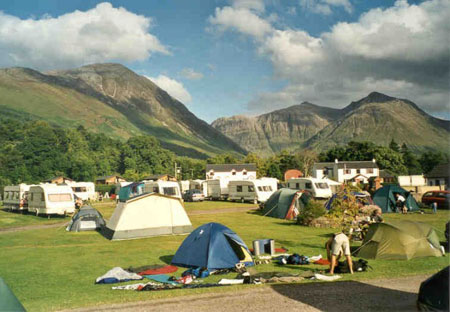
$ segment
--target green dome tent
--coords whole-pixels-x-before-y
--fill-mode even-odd
[[[432,256],[442,256],[438,237],[434,229],[429,225],[425,223],[409,221],[398,221],[387,223],[377,223],[371,224],[361,246],[357,256],[362,258],[373,259],[408,260],[414,258]]]
[[[396,185],[388,185],[379,189],[374,193],[372,197],[375,204],[381,208],[383,213],[390,212],[396,212],[396,203],[395,194],[399,194],[403,196],[406,200],[405,204],[409,211],[418,211],[419,207],[416,201],[413,196],[409,192],[402,188]]]
[[[271,196],[266,202],[262,211],[263,216],[268,216],[276,218],[285,219],[290,220],[295,219],[301,209],[305,207],[310,198],[310,196],[303,192],[286,188],[282,188],[271,195]]]
[[[1,277],[0,279],[0,311],[26,311],[22,305]]]

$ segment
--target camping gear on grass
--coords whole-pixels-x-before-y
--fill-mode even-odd
[[[191,222],[184,209],[181,199],[163,195],[156,193],[148,193],[129,199],[124,202],[119,202],[106,226],[101,232],[108,238],[113,240],[118,239],[128,239],[162,235],[173,234],[185,234],[191,232],[192,228]]]
[[[119,267],[115,267],[103,275],[97,278],[95,283],[98,284],[106,284],[124,282],[134,280],[139,280],[143,279],[143,277],[137,274],[128,272],[123,269]]]
[[[0,278],[0,311],[26,311],[22,304],[20,302],[2,278]]]
[[[258,240],[254,240],[253,243],[253,253],[256,257],[263,253],[269,253],[270,255],[274,255],[275,253],[275,241],[272,239],[262,239]]]
[[[449,275],[450,273],[448,265],[447,267],[440,271],[421,283],[418,296],[417,305],[420,311],[449,311]]]
[[[373,202],[382,209],[382,213],[391,212],[396,212],[396,201],[395,194],[399,194],[405,198],[405,205],[409,211],[419,211],[419,206],[414,198],[411,193],[400,187],[395,185],[387,185],[377,190],[373,195]]]
[[[355,272],[364,272],[370,269],[368,268],[373,269],[369,266],[367,261],[363,259],[359,259],[358,261],[353,260],[352,263],[354,273]],[[343,262],[338,262],[336,267],[335,268],[334,272],[337,273],[350,273],[349,266],[348,268],[348,263],[345,261],[341,261]]]
[[[230,268],[234,268],[237,263],[243,263],[247,265],[253,265],[253,261],[247,246],[237,234],[227,227],[218,223],[207,223],[194,230],[183,242],[178,249],[172,260],[171,264],[178,266],[190,268],[206,268],[210,270]]]
[[[262,212],[262,215],[277,218],[291,220],[295,219],[301,210],[305,207],[309,200],[310,200],[311,196],[302,191],[294,190],[286,188],[282,188],[271,195],[264,205]]]
[[[168,265],[157,268],[151,269],[147,269],[137,273],[140,275],[157,275],[162,274],[173,273],[177,271],[179,269],[176,267],[171,265]]]
[[[429,225],[425,223],[410,221],[392,221],[389,223],[374,223],[370,225],[367,233],[357,255],[359,258],[374,259],[408,260],[413,258],[431,256],[442,256],[438,237],[434,229]]]
[[[175,285],[179,283],[171,278],[169,275],[163,274],[159,274],[157,275],[145,275],[144,277],[160,283],[166,284],[170,284]]]
[[[90,206],[83,206],[72,218],[69,224],[66,229],[66,231],[72,231],[76,232],[83,231],[94,231],[101,228],[105,226],[105,222],[101,214],[94,208]]]

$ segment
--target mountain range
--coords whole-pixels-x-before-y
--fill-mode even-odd
[[[109,136],[125,139],[138,134],[151,134],[158,138],[163,146],[174,151],[178,154],[199,158],[205,158],[225,151],[241,155],[247,151],[204,121],[199,119],[182,104],[145,77],[139,75],[119,64],[94,64],[70,70],[43,73],[27,68],[12,68],[0,69],[0,114],[17,117],[25,115],[30,118],[40,119],[64,127],[72,127],[82,125],[89,130],[104,133]]]
[[[430,116],[409,100],[395,98],[376,92],[372,92],[366,97],[350,104],[342,109],[337,109],[320,106],[306,102],[255,117],[239,116],[217,119],[211,125],[229,137],[249,151],[265,155],[269,155],[284,150],[293,151],[307,148],[322,151],[338,145],[343,145],[351,141],[370,141],[376,144],[387,146],[393,138],[399,144],[406,143],[409,148],[416,151],[421,151],[429,149],[448,152],[449,148],[450,128],[450,121],[440,119]]]
[[[284,150],[294,151],[308,148],[320,151],[351,141],[369,141],[386,146],[393,138],[398,144],[406,143],[411,149],[419,151],[427,149],[449,151],[450,122],[430,116],[409,100],[399,99],[375,92],[360,100],[340,109],[325,107],[306,102],[255,117],[237,116],[216,119],[211,125],[198,118],[182,104],[145,77],[139,75],[119,64],[94,64],[74,69],[42,73],[28,68],[10,68],[0,69],[0,115],[12,118],[40,119],[61,127],[74,127],[82,125],[88,130],[124,140],[138,134],[149,134],[158,138],[163,146],[178,154],[198,158],[204,158],[225,152],[243,156],[249,151],[265,156]]]

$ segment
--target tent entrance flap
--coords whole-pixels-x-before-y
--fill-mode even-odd
[[[252,262],[253,260],[247,249],[239,242],[235,240],[231,237],[229,235],[225,234],[225,238],[226,237],[228,242],[238,258],[240,262]]]

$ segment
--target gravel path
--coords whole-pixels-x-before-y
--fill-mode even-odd
[[[82,309],[72,310],[78,312],[107,311],[160,311],[164,312],[209,311],[222,311],[226,312],[243,311],[275,311],[279,312],[292,311],[365,311],[417,311],[415,304],[420,283],[429,276],[417,276],[388,279],[383,279],[363,281],[353,281],[295,284],[284,284],[254,287],[231,292],[184,296],[182,297],[139,302],[91,307]]]

